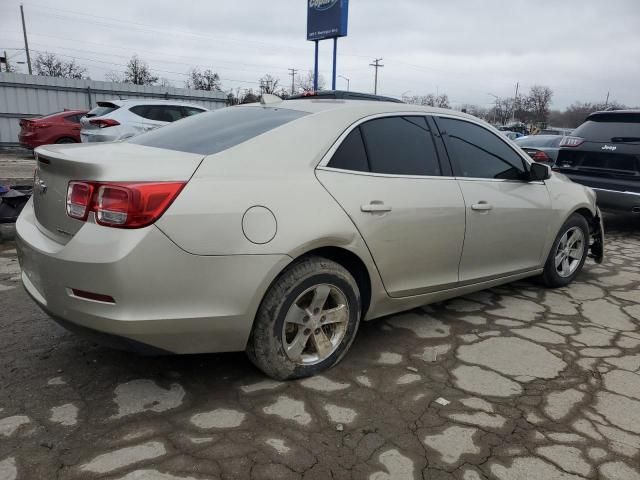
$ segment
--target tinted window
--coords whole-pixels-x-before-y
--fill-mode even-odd
[[[181,107],[168,105],[141,105],[130,108],[130,111],[146,119],[164,122],[173,122],[182,118],[183,117]]]
[[[192,116],[174,124],[139,135],[127,141],[131,143],[153,147],[207,155],[220,152],[287,123],[307,115],[307,113],[294,110],[273,108],[237,106],[203,113],[199,115]]]
[[[594,116],[594,120],[589,120],[584,123],[575,130],[572,135],[584,138],[588,141],[599,142],[615,142],[640,143],[640,114],[631,115],[613,114],[605,115]]]
[[[389,117],[368,121],[360,126],[369,161],[371,172],[386,174],[413,175],[440,175],[440,170],[435,148],[428,126],[424,117]]]
[[[199,109],[194,107],[182,107],[183,112],[183,116],[186,117],[194,115],[201,113],[202,113],[206,110]]]
[[[503,141],[489,130],[469,122],[445,118],[441,118],[439,121],[448,137],[447,147],[456,167],[456,175],[464,177],[504,179],[518,180],[524,177],[525,170],[522,158]]]
[[[118,109],[119,106],[109,102],[98,102],[97,106],[91,110],[85,115],[88,117],[97,117],[106,115]]]
[[[357,127],[347,136],[336,151],[328,165],[330,167],[348,170],[369,172],[369,169],[367,157],[359,127]]]

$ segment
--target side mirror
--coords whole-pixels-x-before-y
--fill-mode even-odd
[[[540,163],[535,162],[531,164],[529,174],[529,181],[543,181],[549,179],[551,176],[551,169],[548,165]]]

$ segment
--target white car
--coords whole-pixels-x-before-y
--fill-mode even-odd
[[[159,127],[180,119],[208,111],[205,107],[199,105],[173,101],[149,99],[128,99],[97,102],[97,106],[90,111],[80,120],[81,126],[80,138],[83,143],[106,142],[122,140]]]

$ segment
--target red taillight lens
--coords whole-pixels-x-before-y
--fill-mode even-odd
[[[89,120],[90,124],[98,126],[100,128],[106,128],[108,127],[120,125],[119,122],[113,119],[105,118],[107,119],[93,119]]]
[[[560,145],[562,147],[576,147],[580,145],[584,142],[584,139],[580,137],[571,136],[567,136],[562,139]]]
[[[70,217],[85,221],[90,210],[93,191],[93,184],[86,182],[79,182],[73,181],[68,184],[66,207],[67,213]]]
[[[87,182],[70,182],[68,191],[67,212],[72,218],[86,220],[89,211],[94,211],[96,215],[96,223],[106,226],[121,228],[139,228],[147,226],[157,221],[170,205],[184,187],[185,182],[113,183]],[[89,203],[83,203],[86,199],[81,185],[87,185],[91,187]],[[81,210],[80,205],[89,205],[85,210]],[[77,188],[76,198],[73,196]],[[84,216],[79,216],[81,212]]]
[[[545,152],[541,151],[537,151],[531,155],[531,157],[534,161],[539,162],[547,162],[551,161],[551,159]]]

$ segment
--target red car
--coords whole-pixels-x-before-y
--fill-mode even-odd
[[[66,110],[38,118],[26,119],[20,120],[21,130],[19,136],[19,141],[22,146],[31,149],[33,149],[41,145],[60,143],[80,143],[80,118],[87,114],[88,110]]]

